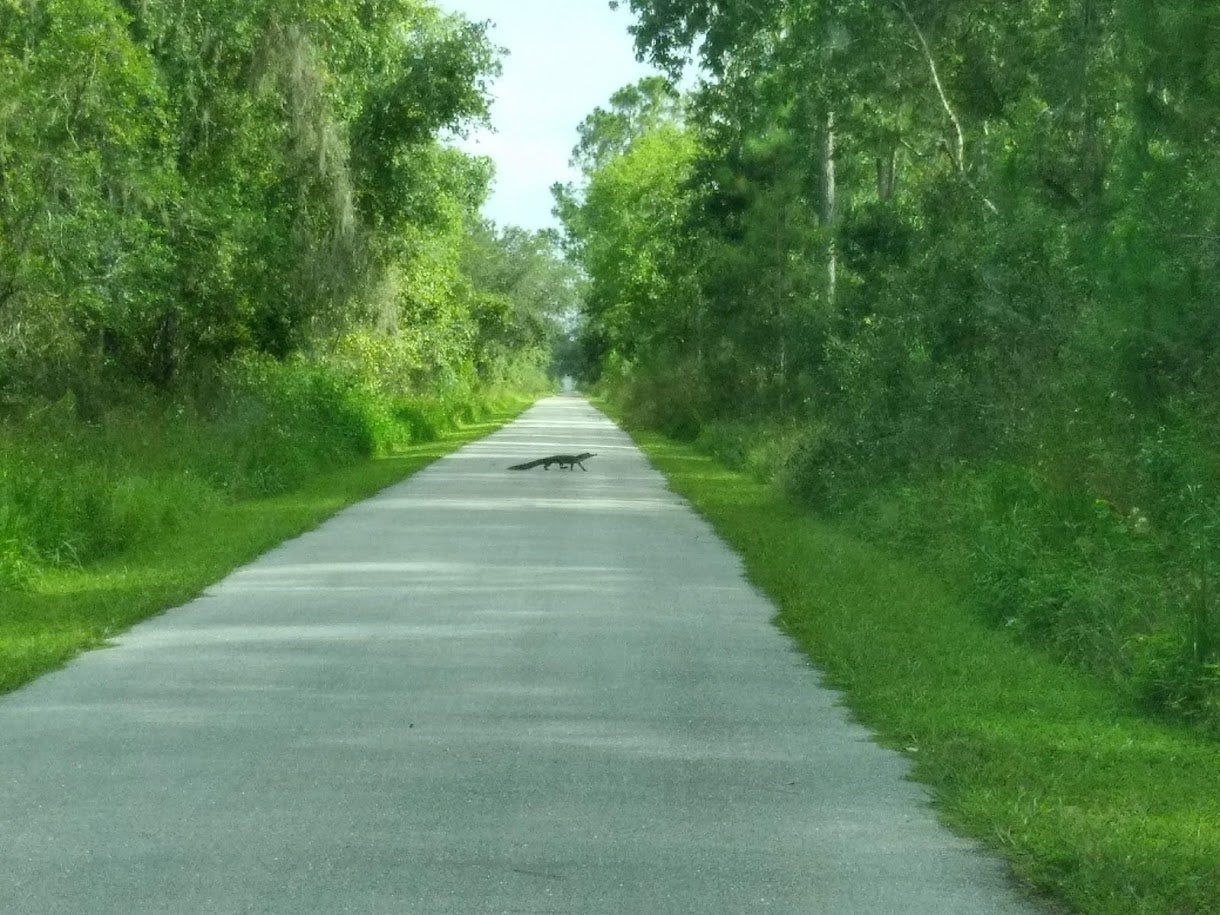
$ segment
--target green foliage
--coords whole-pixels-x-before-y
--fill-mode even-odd
[[[144,436],[154,431],[172,434],[172,423],[157,431],[145,425],[137,442],[126,449],[122,442],[130,431],[127,415],[117,414],[95,428],[81,428],[64,415],[66,404],[51,405],[3,442],[4,471],[0,486],[5,552],[11,586],[27,584],[35,567],[77,565],[105,557],[176,529],[219,498],[219,493],[192,469],[172,460],[142,467],[136,454],[150,448]],[[164,451],[174,451],[172,442]]]
[[[989,627],[920,554],[898,558],[861,541],[841,524],[798,511],[771,488],[734,473],[693,449],[645,432],[638,441],[675,490],[692,503],[743,558],[749,578],[779,605],[777,624],[813,659],[855,714],[884,742],[909,756],[913,778],[929,784],[942,818],[1007,858],[1017,879],[1074,911],[1110,915],[1214,912],[1220,908],[1220,796],[1215,791],[1215,740],[1136,715],[1126,693],[1020,645]],[[1007,464],[987,479],[979,475],[943,483],[939,497],[927,490],[900,495],[901,508],[888,517],[911,545],[930,532],[956,529],[940,516],[958,511],[961,491],[1005,504],[1024,503],[1040,485],[1019,468]],[[1079,504],[1072,517],[1129,544],[1140,537],[1129,523]],[[1147,662],[1148,675],[1172,685],[1177,644],[1171,637],[1152,654],[1169,663]],[[886,529],[882,503],[895,506],[895,497],[880,496],[872,516]]]
[[[700,375],[689,366],[678,366],[672,371],[636,366],[623,360],[609,361],[607,374],[603,377],[603,384],[612,389],[625,377],[631,377],[631,386],[622,389],[624,393],[619,404],[629,424],[658,429],[680,440],[690,441],[698,436],[703,425],[710,396]]]
[[[395,434],[385,404],[352,377],[339,374],[323,364],[314,364],[303,360],[286,364],[262,358],[238,362],[225,372],[222,413],[225,439],[237,446],[227,457],[229,478],[220,481],[236,493],[268,494],[294,489],[312,474],[363,457],[370,457],[394,443]]]
[[[0,194],[0,365],[0,385],[13,386],[27,380],[43,385],[62,375],[66,361],[85,357],[103,334],[138,336],[156,321],[156,305],[136,291],[159,282],[169,265],[168,238],[162,210],[180,188],[169,151],[164,91],[149,52],[132,40],[122,8],[109,0],[80,2],[52,2],[5,7],[0,35],[0,82],[4,95],[0,159],[4,193]]]
[[[464,424],[476,422],[500,395],[474,383],[439,396],[387,390],[371,365],[322,354],[281,362],[262,356],[233,361],[219,375],[206,412],[188,403],[132,392],[128,405],[112,407],[89,425],[79,423],[71,398],[41,405],[21,420],[9,420],[0,439],[0,575],[8,588],[29,585],[40,568],[88,566],[162,538],[222,503],[295,491],[322,474],[371,457],[397,453],[412,444],[433,441]]]
[[[140,448],[132,445],[125,451],[134,484],[126,488],[139,491],[140,515],[148,516],[179,508],[186,514],[172,529],[159,528],[107,559],[76,566],[32,566],[33,559],[17,554],[28,570],[17,591],[9,578],[0,583],[0,692],[11,690],[65,662],[79,651],[98,646],[128,626],[169,607],[181,605],[233,569],[287,538],[308,530],[339,509],[401,479],[468,440],[485,434],[520,410],[525,401],[511,396],[488,401],[489,421],[446,434],[441,442],[411,446],[394,456],[355,463],[311,479],[306,486],[289,494],[251,499],[198,498],[189,490],[176,494],[158,491],[166,482],[165,465],[182,457],[178,449],[166,449],[166,439],[150,437]],[[186,418],[173,426],[179,434],[203,446],[217,443],[197,419]],[[129,409],[125,422],[138,424],[130,431],[141,432],[150,426],[147,405],[144,411]],[[9,569],[10,541],[0,549],[0,570]],[[7,457],[10,430],[0,444]],[[4,517],[6,503],[0,500],[0,518]],[[0,473],[12,464],[0,462]]]
[[[733,470],[746,473],[755,481],[767,481],[775,479],[791,461],[794,450],[799,447],[802,436],[801,428],[792,424],[774,424],[757,427],[742,420],[719,420],[706,423],[701,426],[696,444],[700,449],[714,456],[719,462]]]
[[[585,170],[587,182],[583,189],[555,186],[558,213],[567,230],[570,252],[587,275],[583,337],[586,353],[598,362],[612,358],[634,361],[643,352],[660,362],[662,355],[698,345],[699,333],[694,290],[689,281],[693,248],[684,242],[682,230],[690,204],[685,188],[695,151],[694,139],[680,126],[673,92],[662,81],[648,80],[615,95],[612,110],[594,112],[581,127],[582,143],[573,153]]]
[[[436,195],[419,195],[418,170],[428,167],[427,157],[437,131],[462,128],[468,121],[486,117],[488,81],[500,72],[496,54],[485,39],[485,25],[442,15],[424,4],[399,2],[399,21],[406,25],[377,35],[380,44],[360,90],[359,110],[352,122],[353,164],[360,207],[376,225],[386,229],[436,221]]]
[[[554,234],[478,223],[469,230],[461,245],[460,268],[470,285],[471,312],[476,322],[476,367],[483,378],[511,386],[509,379],[517,376],[522,390],[530,390],[546,367],[546,357],[562,338],[564,326],[574,322],[579,306],[579,278],[576,270],[561,257]],[[527,379],[532,367],[535,379]]]
[[[328,470],[439,436],[482,413],[492,391],[537,392],[546,388],[547,350],[572,302],[572,275],[546,238],[486,226],[476,215],[491,179],[490,165],[441,141],[486,117],[489,83],[500,67],[483,25],[442,13],[427,0],[218,0],[203,9],[169,0],[13,0],[0,10],[0,585],[31,588],[46,569],[89,566],[176,531],[196,512],[236,499],[294,491]]]
[[[1220,329],[1214,291],[1220,287],[1220,85],[1214,4],[1081,1],[1053,4],[830,0],[795,4],[721,4],[700,0],[629,0],[638,50],[674,74],[695,58],[706,77],[688,99],[673,100],[659,81],[626,89],[586,120],[576,154],[586,180],[558,197],[571,253],[589,276],[583,328],[588,373],[634,422],[666,429],[748,467],[756,441],[789,429],[757,464],[806,507],[849,519],[876,540],[923,553],[953,572],[984,619],[1095,673],[1150,707],[1215,729],[1220,635],[1213,557],[1220,548],[1220,422]],[[664,156],[648,144],[677,148],[684,153],[663,172],[646,167]]]
[[[486,40],[485,27],[440,12],[424,0],[393,0],[356,6],[328,0],[225,0],[204,12],[166,0],[137,4],[108,0],[23,2],[0,11],[0,82],[4,128],[0,135],[0,391],[54,399],[71,390],[81,405],[104,385],[148,384],[169,390],[184,373],[207,371],[237,355],[260,352],[280,359],[309,348],[314,339],[373,321],[395,326],[375,291],[432,269],[431,248],[456,246],[487,190],[489,165],[442,144],[438,138],[486,117],[488,82],[498,71],[497,52]],[[461,323],[463,303],[447,303]]]

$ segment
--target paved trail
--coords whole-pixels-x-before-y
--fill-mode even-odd
[[[257,912],[456,913],[804,913],[808,915],[1026,915],[1034,910],[1009,889],[1001,867],[939,828],[901,758],[871,743],[769,620],[775,611],[743,581],[738,560],[677,497],[618,429],[578,398],[552,398],[512,424],[262,557],[201,596],[0,701],[0,911],[7,913]],[[567,449],[596,451],[587,471],[505,471],[510,463]]]

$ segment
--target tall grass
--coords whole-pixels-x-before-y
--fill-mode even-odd
[[[319,474],[366,457],[388,454],[412,444],[433,441],[459,424],[476,421],[497,403],[497,394],[472,384],[454,385],[441,395],[392,394],[369,373],[337,360],[300,358],[284,362],[261,358],[235,362],[206,384],[206,395],[162,397],[130,392],[84,422],[72,397],[49,403],[27,403],[9,413],[0,427],[0,588],[22,588],[42,569],[89,565],[166,535],[220,502],[291,492]]]
[[[829,421],[692,420],[688,411],[678,429],[665,412],[639,406],[654,403],[648,384],[629,386],[620,406],[627,420],[690,440],[728,466],[777,485],[793,501],[849,527],[870,542],[936,566],[959,588],[964,602],[992,626],[1091,673],[1148,712],[1187,722],[1220,737],[1220,497],[1220,458],[1202,430],[1216,427],[1215,418],[1184,407],[1151,424],[1123,415],[1098,416],[1089,425],[1077,410],[1062,410],[1060,429],[1046,421],[1005,454],[998,448],[954,460],[923,454],[918,445],[933,432],[913,428],[892,439],[864,439]]]
[[[1089,671],[1152,712],[1186,720],[1220,736],[1220,670],[1208,638],[1216,625],[1210,614],[1207,562],[1189,541],[1189,533],[1151,510],[1133,506],[1124,510],[1084,488],[1067,488],[1029,467],[997,462],[964,468],[941,478],[879,490],[843,518],[870,541],[935,563],[958,581],[968,602],[987,622]]]
[[[703,513],[742,558],[748,575],[780,608],[775,622],[819,665],[828,683],[844,691],[844,701],[882,741],[909,755],[915,779],[928,783],[943,818],[1006,857],[1022,881],[1064,903],[1064,909],[1094,915],[1201,915],[1220,911],[1220,795],[1216,790],[1216,743],[1188,729],[1148,720],[1119,691],[983,625],[931,563],[865,544],[838,522],[815,517],[771,488],[731,471],[689,446],[646,432],[636,439],[673,487]],[[942,527],[936,517],[922,516],[925,532]],[[894,512],[910,521],[913,501]],[[919,537],[915,527],[904,526],[911,541]],[[945,483],[946,494],[966,483]],[[950,522],[944,530],[966,529]]]

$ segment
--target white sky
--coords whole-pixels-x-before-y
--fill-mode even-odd
[[[610,11],[607,0],[437,0],[437,6],[476,21],[492,20],[491,42],[508,49],[501,76],[493,88],[492,132],[480,131],[459,144],[466,150],[491,157],[497,166],[495,183],[484,214],[500,224],[535,229],[554,227],[550,185],[576,177],[567,164],[579,124],[597,105],[605,105],[613,91],[648,74],[652,70],[636,62],[628,28],[633,19],[627,10]]]

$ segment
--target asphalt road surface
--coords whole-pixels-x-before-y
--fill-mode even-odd
[[[739,560],[665,484],[621,431],[579,398],[558,396],[540,403],[514,422],[244,567],[200,596],[0,701],[0,913],[282,912],[433,913],[812,913],[816,915],[1016,915],[1035,911],[1009,884],[1003,867],[939,826],[901,757],[874,744],[770,621],[775,609],[744,581]],[[597,451],[587,470],[507,472],[510,464],[560,451]]]

